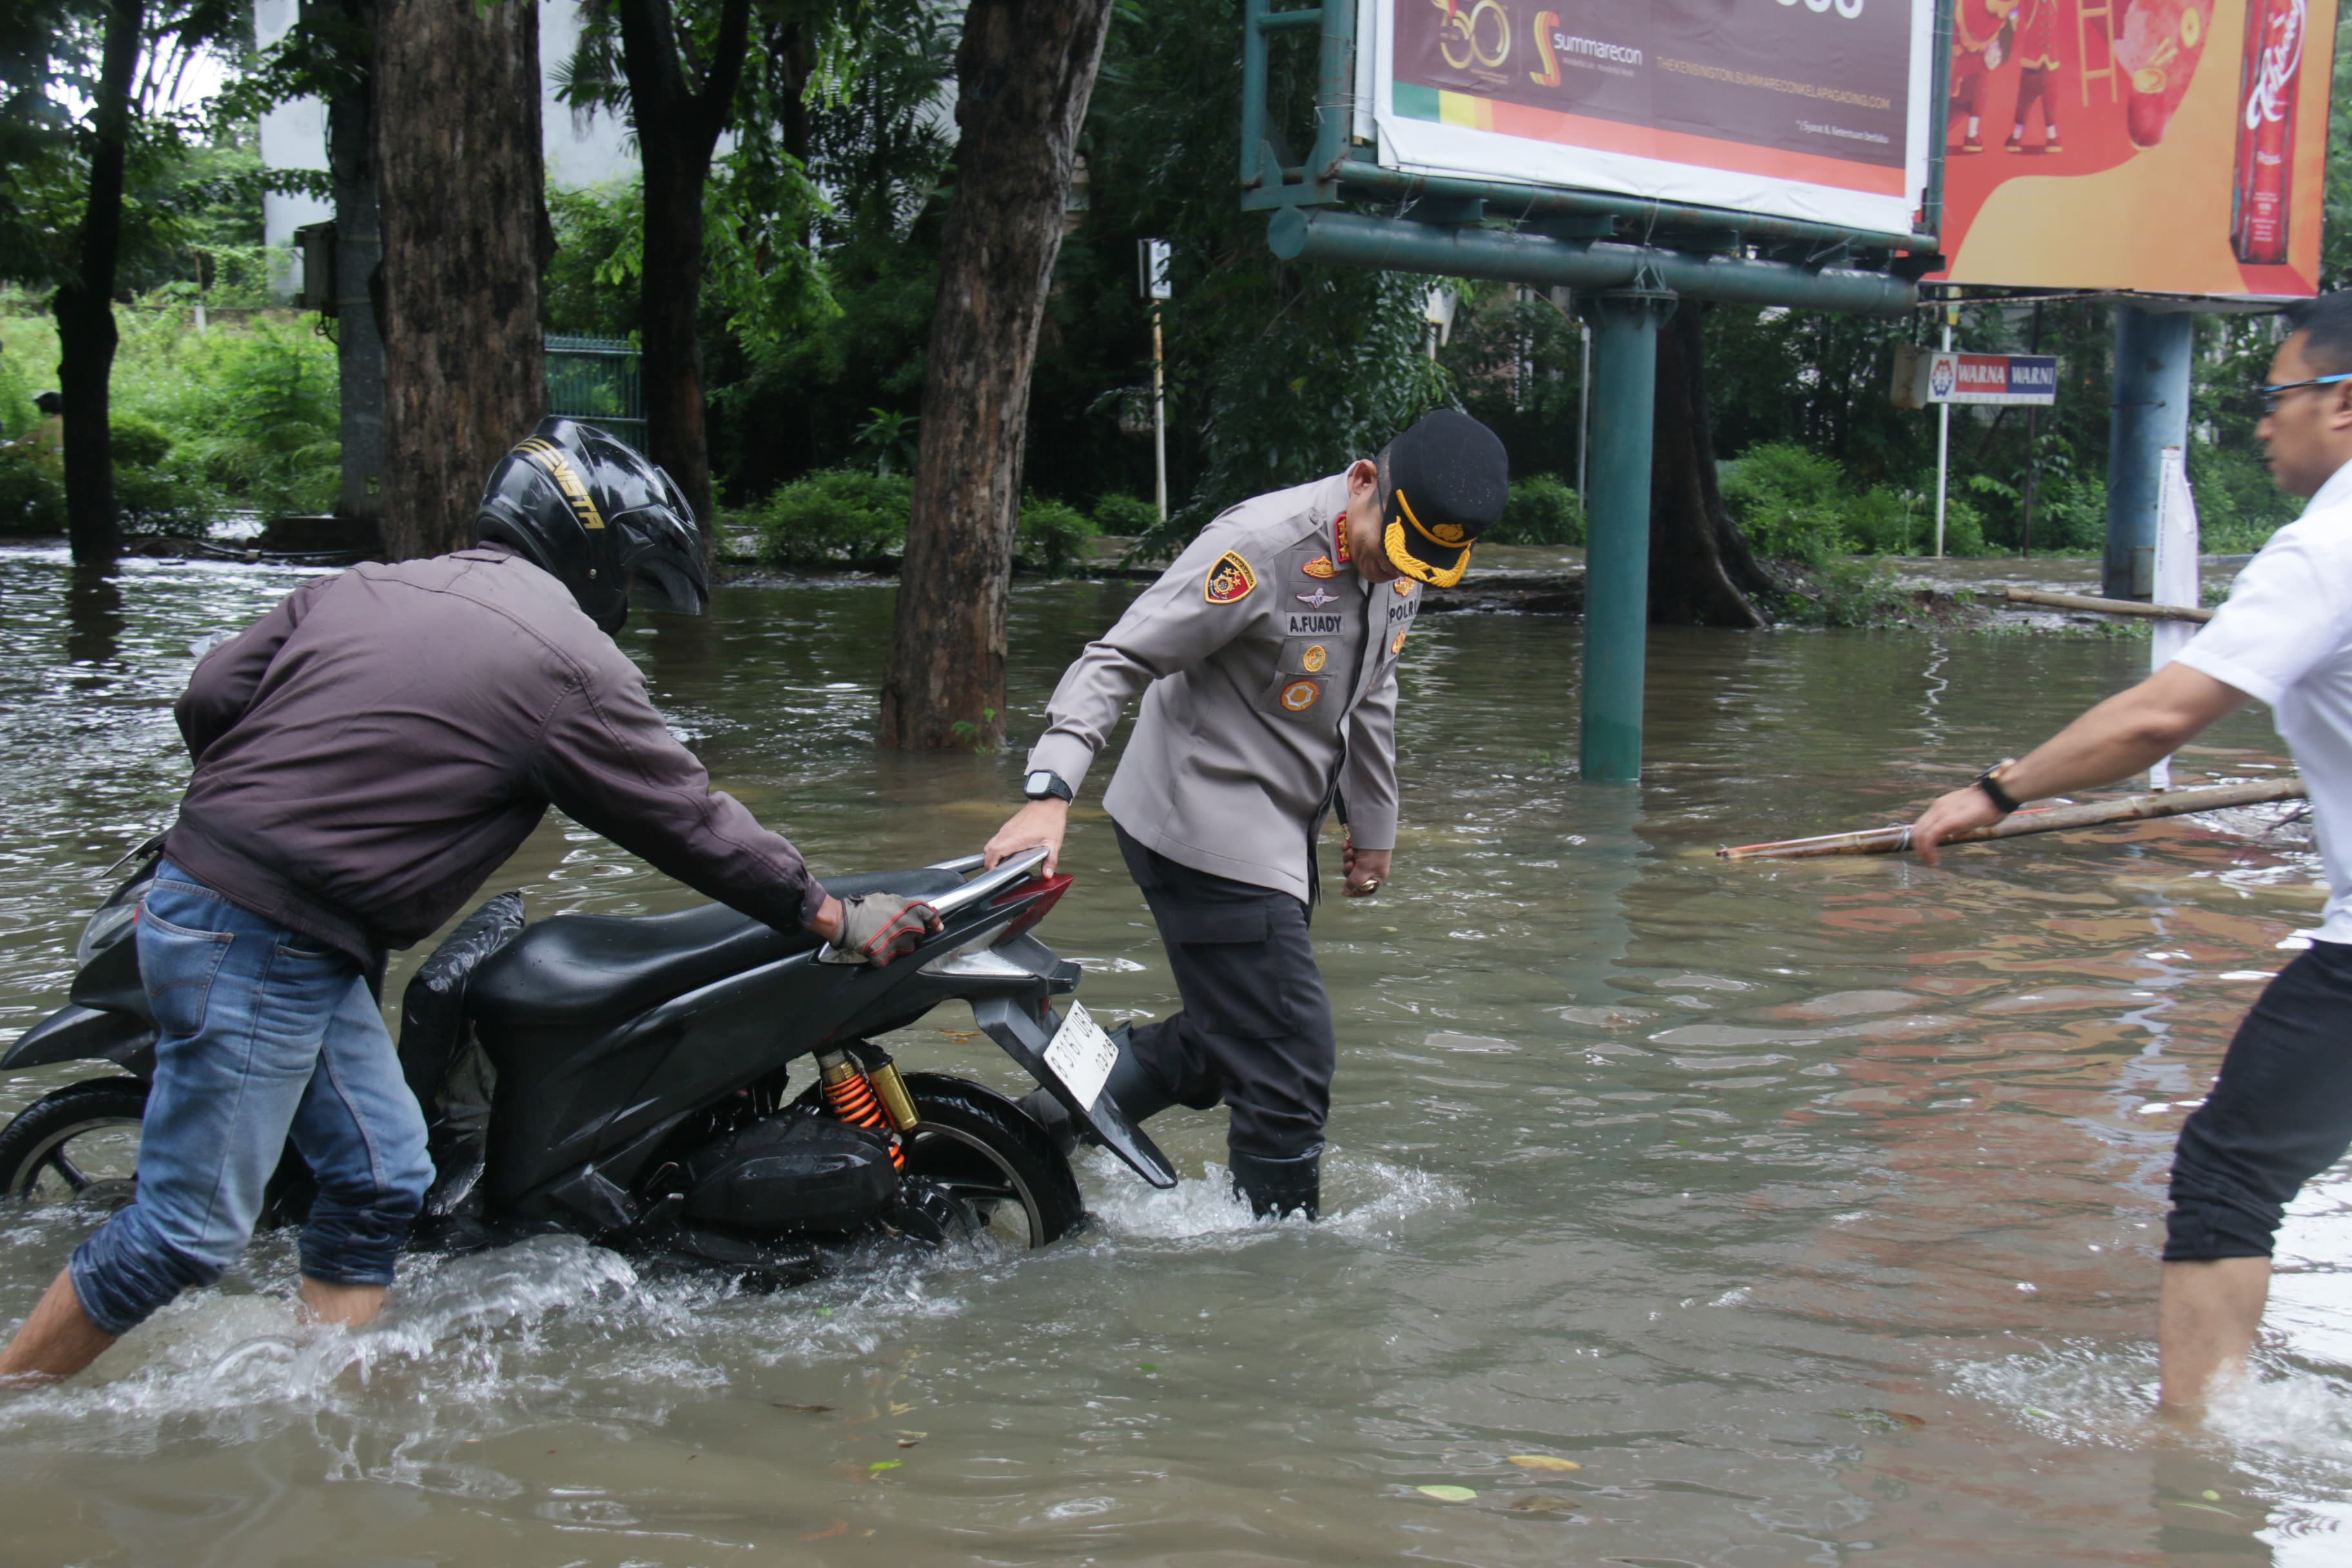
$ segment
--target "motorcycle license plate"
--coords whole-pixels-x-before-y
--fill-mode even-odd
[[[1082,1005],[1074,1002],[1045,1053],[1045,1063],[1083,1108],[1091,1110],[1117,1058],[1117,1047]]]

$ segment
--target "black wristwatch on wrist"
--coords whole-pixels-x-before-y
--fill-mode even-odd
[[[1074,800],[1074,789],[1056,773],[1049,770],[1041,769],[1028,773],[1024,784],[1024,795],[1029,800],[1059,799],[1066,804]]]
[[[2011,795],[2001,785],[1999,775],[2007,768],[2014,764],[2016,758],[2006,758],[1987,769],[1973,781],[1974,784],[2005,816],[2021,809],[2021,803]]]

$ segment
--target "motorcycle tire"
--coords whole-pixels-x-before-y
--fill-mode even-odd
[[[1011,1100],[982,1085],[940,1074],[908,1073],[903,1080],[918,1111],[919,1123],[906,1140],[906,1170],[944,1185],[975,1210],[984,1229],[1014,1247],[1043,1247],[1082,1227],[1087,1215],[1070,1166],[1046,1133]]]
[[[73,1201],[101,1187],[120,1187],[118,1206],[130,1198],[136,1168],[137,1133],[149,1096],[149,1084],[132,1077],[88,1079],[60,1089],[34,1102],[0,1130],[0,1197],[25,1202]],[[78,1163],[69,1152],[77,1142],[84,1146],[83,1159]]]

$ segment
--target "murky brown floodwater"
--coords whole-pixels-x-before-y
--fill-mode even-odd
[[[2143,668],[2145,644],[2009,636],[1660,634],[1654,642],[1648,783],[1588,789],[1573,776],[1578,626],[1549,618],[1439,616],[1423,621],[1406,658],[1405,836],[1391,888],[1317,921],[1343,1040],[1323,1226],[1251,1226],[1221,1194],[1222,1117],[1173,1111],[1152,1129],[1194,1179],[1161,1195],[1099,1160],[1081,1175],[1102,1225],[1091,1237],[1024,1258],[970,1256],[779,1295],[743,1295],[570,1243],[412,1266],[381,1329],[349,1338],[293,1324],[289,1245],[265,1241],[242,1274],[178,1304],[68,1387],[0,1398],[0,1552],[7,1564],[1327,1563],[1411,1559],[1476,1564],[2336,1563],[2352,1557],[2352,1185],[2340,1174],[2296,1207],[2259,1393],[2203,1441],[2151,1431],[2153,1263],[2168,1142],[2244,1006],[2321,901],[2301,830],[2169,824],[1956,852],[1940,873],[1897,859],[1724,868],[1714,846],[1874,821],[2030,742]],[[62,1000],[71,938],[110,862],[169,808],[184,767],[168,713],[195,636],[249,618],[296,579],[285,570],[151,563],[73,600],[57,555],[0,553],[1,1029],[12,1034]],[[722,781],[831,871],[915,863],[976,848],[1014,795],[1016,758],[901,759],[866,744],[889,594],[865,585],[726,591],[712,621],[629,633],[658,696]],[[1070,847],[1080,884],[1040,933],[1088,967],[1083,999],[1112,1016],[1170,1007],[1168,973],[1098,813]],[[523,888],[533,913],[674,908],[690,896],[588,835],[551,823],[490,886]],[[1028,731],[1055,674],[1134,589],[1076,584],[1015,593],[1013,704]],[[0,1325],[19,1320],[92,1216],[58,1209],[0,1214]],[[2284,760],[2263,719],[2241,717],[2183,761],[2189,780],[2259,775]],[[1012,1087],[1013,1069],[956,1016],[899,1053]],[[0,1085],[0,1112],[83,1073],[47,1068]],[[1573,1472],[1514,1467],[1514,1454],[1572,1458]]]

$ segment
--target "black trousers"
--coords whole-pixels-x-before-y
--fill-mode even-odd
[[[1285,1159],[1320,1148],[1337,1052],[1329,1005],[1308,935],[1306,903],[1294,896],[1185,867],[1144,847],[1121,828],[1117,835],[1123,857],[1155,918],[1183,1005],[1181,1012],[1132,1031],[1135,1055],[1178,1102],[1199,1110],[1223,1103],[1231,1108],[1230,1149],[1264,1158]]]
[[[2182,1126],[2172,1172],[2165,1261],[2270,1256],[2284,1207],[2305,1182],[2336,1163],[2352,1144],[2352,945],[2316,942],[2268,984],[2233,1037],[2210,1095]]]

